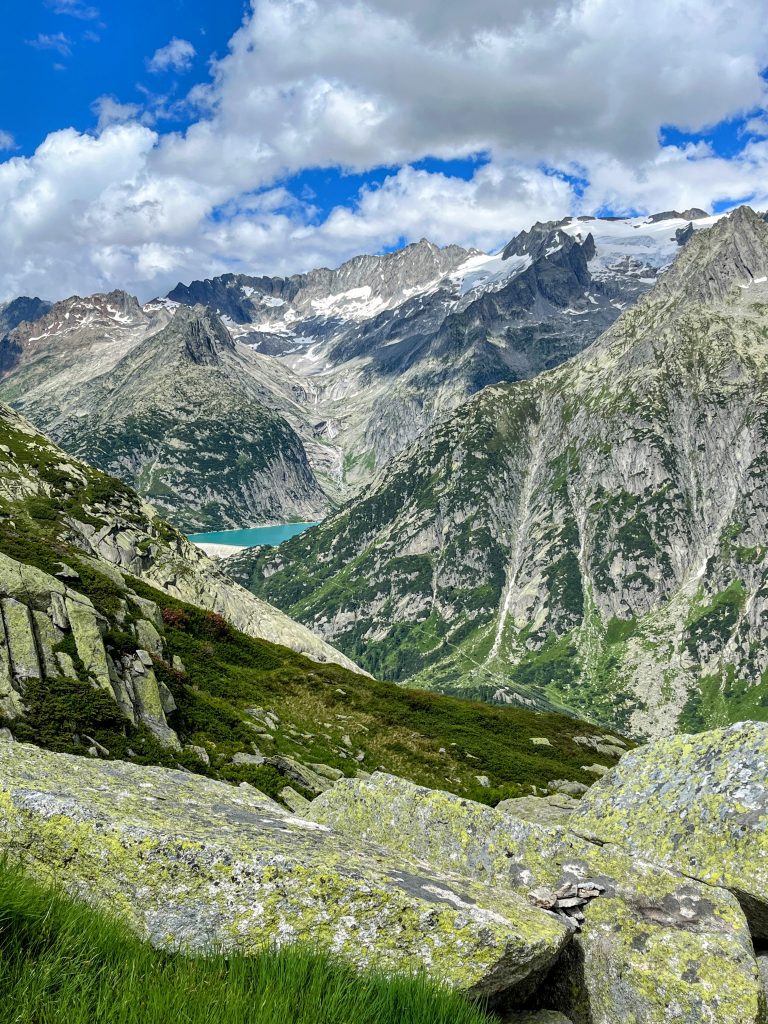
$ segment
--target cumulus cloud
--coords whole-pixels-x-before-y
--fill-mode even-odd
[[[374,0],[351,4],[337,0],[261,0],[231,42],[231,52],[217,65],[215,82],[199,96],[216,109],[221,127],[235,136],[245,131],[268,139],[289,167],[331,162],[361,169],[374,163],[401,163],[429,153],[440,157],[479,151],[514,152],[518,158],[559,161],[596,150],[635,160],[653,156],[660,127],[667,123],[694,130],[757,104],[766,91],[759,73],[768,61],[768,23],[751,0],[702,0],[693,7],[689,0],[624,0],[618,12],[614,0],[497,0],[468,6],[464,0]]]
[[[136,103],[122,103],[113,95],[102,95],[95,100],[91,108],[98,118],[97,126],[99,133],[110,125],[128,122],[138,118],[142,113],[142,108]]]
[[[154,73],[158,73],[170,70],[174,70],[179,72],[188,70],[191,66],[196,53],[194,46],[189,41],[174,37],[166,46],[159,48],[148,62],[148,69]]]
[[[14,136],[10,133],[0,129],[0,151],[8,151],[14,149],[16,145]]]
[[[144,110],[108,95],[94,102],[99,129],[91,135],[65,130],[50,134],[33,156],[0,162],[0,297],[30,290],[48,295],[121,286],[148,297],[182,280],[232,270],[284,274],[422,237],[494,249],[532,221],[600,209],[651,211],[754,197],[756,203],[766,202],[768,142],[757,113],[766,108],[766,85],[759,72],[768,62],[768,23],[750,0],[676,0],[624,0],[619,16],[610,0],[493,0],[471,6],[457,0],[256,0],[206,84],[195,86],[185,101],[192,123],[184,132],[160,133],[163,99],[149,96]],[[364,186],[354,201],[325,213],[284,188],[293,173],[322,166],[362,171],[383,165],[393,168],[380,187]],[[660,146],[659,131],[668,124],[693,132],[736,116],[751,117],[743,153],[727,161],[704,145]],[[469,181],[410,166],[426,156],[452,158],[485,153]],[[176,37],[147,63],[152,71],[183,70],[196,54],[191,43]],[[572,176],[585,183],[575,191]]]

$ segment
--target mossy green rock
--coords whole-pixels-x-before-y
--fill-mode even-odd
[[[205,950],[214,946],[254,951],[267,945],[306,941],[334,951],[362,968],[370,965],[391,972],[419,970],[458,989],[484,997],[528,988],[556,960],[567,940],[567,930],[549,915],[531,907],[513,893],[492,893],[478,884],[423,870],[407,858],[342,838],[326,827],[296,818],[251,787],[239,788],[182,772],[54,754],[21,744],[0,743],[0,848],[22,858],[35,872],[56,878],[70,891],[111,909],[159,946]]]
[[[572,820],[572,828],[598,839],[622,844],[641,857],[667,865],[710,884],[728,888],[740,899],[756,937],[768,939],[768,724],[747,722],[693,736],[678,736],[660,740],[626,755],[617,767],[586,794]]]
[[[27,606],[12,598],[3,598],[0,602],[7,641],[14,673],[21,681],[33,678],[40,678],[42,673],[35,638],[32,616]]]
[[[704,885],[610,847],[601,847],[563,828],[539,825],[446,793],[428,790],[396,778],[377,773],[367,780],[342,780],[312,803],[311,818],[360,841],[386,843],[393,849],[417,857],[433,869],[461,874],[487,884],[496,895],[509,889],[525,896],[534,888],[555,890],[564,885],[592,881],[604,887],[604,894],[582,908],[587,919],[544,988],[545,1006],[556,1005],[577,1024],[699,1024],[704,1021],[732,1024],[761,1021],[762,995],[747,922],[737,900],[724,890]]]

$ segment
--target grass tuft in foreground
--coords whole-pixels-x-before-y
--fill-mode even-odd
[[[0,865],[0,1024],[204,1024],[488,1024],[489,1018],[460,996],[434,986],[422,978],[387,978],[373,974],[359,975],[332,958],[305,949],[291,948],[252,957],[213,955],[197,957],[159,952],[130,933],[122,924],[29,878],[17,868]]]

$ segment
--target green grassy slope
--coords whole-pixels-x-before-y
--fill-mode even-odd
[[[291,948],[247,958],[232,955],[196,957],[158,952],[138,939],[121,924],[25,876],[18,870],[0,866],[0,1024],[165,1024],[172,1021],[187,1024],[357,1024],[485,1024],[490,1018],[463,998],[416,978],[386,978],[372,974],[359,976],[340,962],[305,949]]]
[[[287,754],[304,764],[326,764],[348,775],[380,768],[418,783],[489,803],[520,795],[558,778],[590,784],[596,778],[582,767],[596,763],[612,766],[616,759],[575,743],[574,737],[601,734],[597,727],[567,716],[476,703],[381,683],[329,663],[320,664],[286,648],[242,634],[217,615],[179,601],[131,575],[84,553],[75,521],[103,531],[112,519],[135,523],[148,532],[146,512],[131,488],[79,463],[80,480],[67,471],[66,457],[41,435],[20,433],[11,418],[0,418],[0,441],[12,454],[0,493],[0,552],[52,574],[64,563],[78,574],[70,587],[89,598],[103,618],[105,650],[115,660],[144,646],[135,628],[143,613],[138,602],[149,599],[160,608],[163,655],[154,659],[154,672],[170,689],[178,709],[167,718],[183,744],[203,747],[211,762],[207,766],[193,751],[164,748],[145,725],[135,726],[123,717],[108,692],[95,688],[70,642],[68,649],[77,677],[30,679],[24,685],[25,716],[3,722],[18,739],[62,751],[85,755],[96,740],[109,757],[183,768],[236,783],[247,782],[276,798],[288,780],[270,765],[233,764],[235,753]],[[172,527],[155,519],[145,542],[154,547],[173,544],[178,535]],[[265,712],[273,712],[279,720],[274,728],[264,728]],[[482,786],[477,777],[487,776],[491,786]],[[533,738],[549,739],[549,745],[532,743]]]

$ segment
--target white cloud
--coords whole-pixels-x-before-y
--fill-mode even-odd
[[[764,209],[768,203],[768,141],[758,141],[748,145],[738,159],[727,160],[713,155],[706,146],[665,147],[651,160],[635,165],[607,157],[593,160],[589,169],[590,183],[585,193],[583,202],[585,210],[608,207],[617,211],[640,210],[680,209],[695,205],[709,206],[720,201],[749,200],[757,209]]]
[[[91,108],[98,118],[98,132],[103,131],[107,126],[132,121],[141,115],[142,109],[137,103],[120,103],[114,95],[102,95],[95,100]]]
[[[52,34],[47,34],[41,33],[33,40],[29,40],[29,45],[37,49],[51,49],[63,56],[71,56],[72,50],[71,48],[72,44],[70,39],[63,32]]]
[[[230,54],[217,64],[214,85],[197,93],[216,110],[219,129],[235,138],[244,134],[267,140],[288,168],[331,162],[361,169],[375,163],[401,163],[426,154],[451,156],[481,150],[516,154],[518,158],[559,161],[596,150],[635,160],[653,156],[662,124],[695,129],[756,105],[766,91],[758,72],[768,61],[768,23],[752,0],[624,0],[618,9],[613,0],[497,0],[468,6],[464,0],[375,0],[352,4],[336,0],[258,0],[252,16],[233,38]]]
[[[33,156],[0,162],[0,297],[32,291],[47,295],[122,286],[147,297],[188,279],[233,269],[278,273],[300,270],[423,236],[492,249],[533,221],[601,208],[657,210],[753,196],[764,203],[768,176],[768,141],[752,140],[737,159],[723,160],[704,147],[659,147],[658,132],[665,123],[695,131],[720,120],[765,108],[765,84],[758,71],[768,63],[768,24],[751,0],[624,0],[619,9],[607,0],[493,0],[471,6],[462,0],[257,0],[233,39],[227,56],[213,65],[210,83],[194,88],[186,103],[194,121],[184,133],[157,132],[168,100],[148,93],[145,108],[106,95],[94,102],[99,134],[52,133]],[[355,201],[321,216],[310,197],[298,201],[278,183],[303,168],[332,167],[360,170],[383,165],[394,167],[381,187],[363,189]],[[468,181],[407,166],[426,156],[452,158],[482,151],[490,156]],[[175,38],[148,62],[152,70],[183,69],[195,54],[191,43]],[[552,168],[587,179],[583,198]]]
[[[744,134],[748,133],[760,137],[768,137],[768,113],[762,113],[749,119],[744,126]]]
[[[55,14],[63,14],[72,16],[82,20],[93,20],[99,17],[100,12],[97,8],[86,3],[82,0],[47,0],[47,6],[51,8]]]
[[[16,146],[15,138],[11,133],[0,129],[0,151],[8,151],[14,149]]]
[[[148,69],[154,73],[158,73],[170,70],[181,72],[189,69],[196,54],[194,46],[188,41],[174,37],[167,45],[158,49],[147,63]]]

